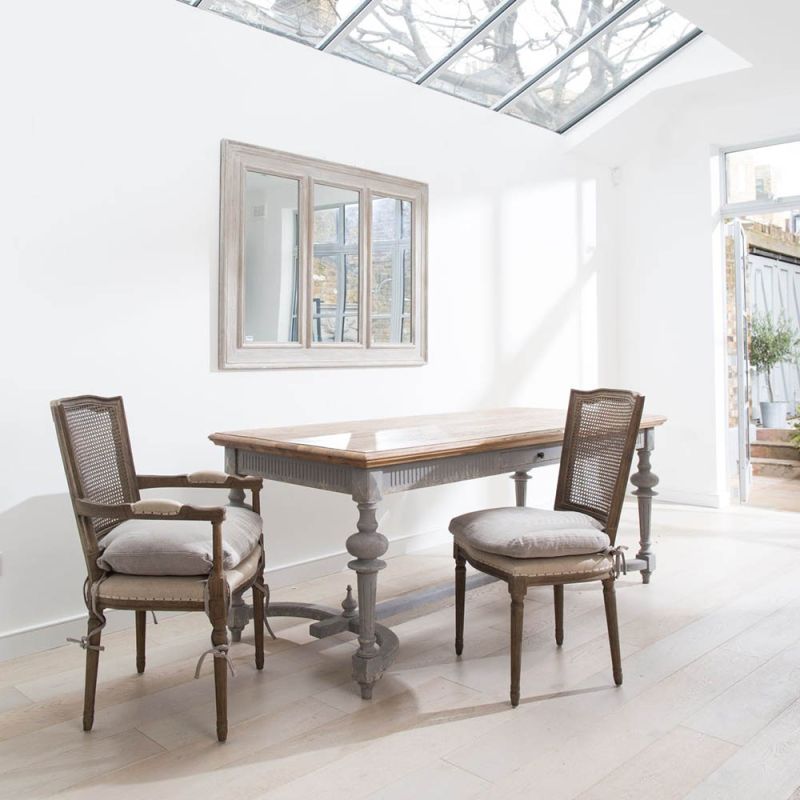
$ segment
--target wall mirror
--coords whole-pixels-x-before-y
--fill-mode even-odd
[[[221,157],[220,292],[220,367],[224,369],[341,366],[419,365],[426,362],[426,268],[427,188],[424,184],[355,168],[223,140]]]

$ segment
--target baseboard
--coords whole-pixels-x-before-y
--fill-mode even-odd
[[[78,638],[86,633],[87,614],[78,614],[0,634],[0,661],[32,654],[63,645],[67,637]],[[337,552],[307,560],[278,566],[267,571],[267,579],[271,589],[279,588],[341,572],[354,576],[347,568],[347,563],[353,558],[344,549]],[[448,543],[452,538],[447,532],[435,531],[395,538],[390,541],[386,557],[393,557]],[[108,610],[106,632],[114,632],[134,627],[134,613],[127,611]],[[159,612],[159,617],[167,618],[181,612]]]
[[[0,661],[2,661],[51,649],[65,644],[67,638],[79,638],[87,633],[87,615],[84,613],[0,634]],[[107,623],[103,633],[110,633],[132,628],[134,624],[134,612],[109,609],[106,613]],[[180,613],[174,612],[158,612],[158,619],[165,619]]]

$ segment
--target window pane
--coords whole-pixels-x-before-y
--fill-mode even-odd
[[[763,200],[800,195],[800,141],[796,141],[726,154],[727,190],[727,203],[733,203]]]
[[[411,202],[397,198],[373,198],[372,209],[372,285],[371,334],[373,343],[388,344],[412,343],[411,321],[413,274],[411,239]]]
[[[359,192],[315,183],[314,190],[314,236],[313,245],[311,311],[312,321],[312,342],[357,342],[359,338],[359,292],[360,277],[358,239],[359,217]]]
[[[359,226],[359,208],[358,203],[345,204],[345,244],[358,246]]]
[[[245,183],[244,322],[244,344],[263,343],[298,342],[297,330],[298,216],[299,185],[297,180],[247,171]]]
[[[651,64],[668,49],[697,29],[694,25],[656,0],[647,0],[611,25],[550,74],[532,87],[507,109],[512,115],[554,130],[563,128],[637,72]]]
[[[398,238],[397,219],[398,200],[391,198],[373,198],[372,237],[373,241],[393,241]]]
[[[463,39],[485,18],[496,3],[492,0],[380,0],[348,35],[335,44],[331,50],[354,60],[407,79],[414,79],[430,65],[438,60]]]
[[[336,243],[338,240],[338,231],[340,224],[339,218],[342,211],[338,206],[321,208],[316,207],[314,217],[314,240],[315,244],[329,243]]]
[[[392,281],[394,248],[373,247],[372,256],[372,305],[373,319],[379,318],[390,317],[392,309]]]
[[[427,85],[485,106],[493,105],[511,91],[542,70],[561,53],[603,20],[620,5],[619,0],[600,0],[588,4],[583,0],[562,0],[558,4],[548,0],[524,0],[500,18],[485,35],[481,36],[444,70],[436,75]]]
[[[335,28],[359,6],[359,0],[262,0],[202,0],[199,7],[216,12],[251,26],[287,36],[311,44],[316,45],[331,31]]]

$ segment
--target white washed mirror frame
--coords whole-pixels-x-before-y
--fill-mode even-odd
[[[419,366],[427,362],[427,236],[428,190],[426,184],[360,169],[223,139],[221,146],[219,354],[219,367],[224,369],[295,368],[378,366]],[[300,187],[300,210],[305,223],[301,225],[299,241],[298,343],[245,343],[244,338],[244,245],[245,238],[244,199],[245,175],[248,170],[297,179]],[[359,243],[360,282],[359,295],[359,342],[347,343],[312,342],[309,301],[312,272],[310,267],[313,248],[313,186],[314,182],[358,190],[360,196]],[[387,196],[410,200],[412,204],[412,342],[408,344],[370,343],[368,322],[372,314],[371,257],[371,200],[373,196]]]

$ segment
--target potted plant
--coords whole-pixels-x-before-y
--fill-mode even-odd
[[[771,378],[772,369],[780,364],[797,359],[798,331],[782,316],[775,322],[769,314],[754,316],[751,325],[751,333],[749,350],[751,363],[758,373],[765,377],[769,400],[760,402],[762,425],[767,428],[776,428],[785,427],[788,409],[788,403],[784,400],[775,401]]]

